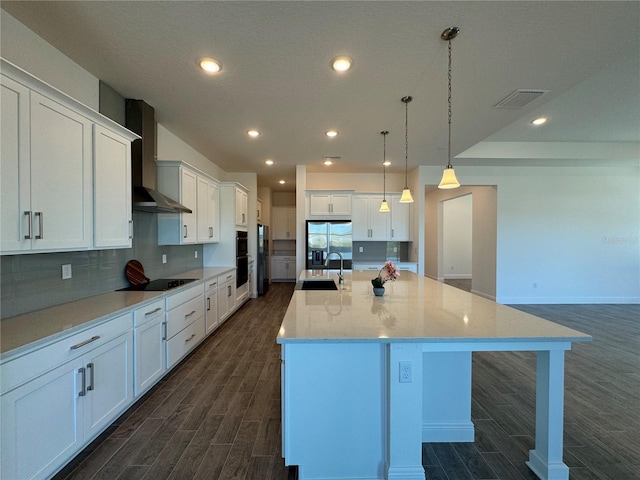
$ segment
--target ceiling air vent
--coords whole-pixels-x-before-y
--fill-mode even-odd
[[[528,89],[517,89],[497,104],[494,106],[497,108],[521,108],[548,92],[550,90]]]

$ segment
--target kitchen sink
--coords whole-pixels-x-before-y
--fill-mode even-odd
[[[303,281],[300,290],[336,290],[338,289],[335,282],[332,280],[311,280],[307,281]]]

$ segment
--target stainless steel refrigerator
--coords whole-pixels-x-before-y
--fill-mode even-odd
[[[270,256],[269,245],[269,227],[264,225],[258,224],[257,228],[258,228],[257,269],[257,283],[258,295],[265,295],[268,289],[270,274],[269,276],[270,261],[269,254]]]
[[[352,263],[352,225],[350,221],[307,221],[306,228],[306,257],[307,269],[318,268],[322,268],[329,252],[334,251],[338,252],[343,256],[344,269],[351,269]],[[332,255],[329,262],[328,268],[336,269],[340,267],[340,261],[338,255]]]

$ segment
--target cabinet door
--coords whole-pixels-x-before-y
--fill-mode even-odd
[[[36,250],[57,249],[88,248],[92,245],[92,146],[92,123],[86,118],[63,106],[35,92],[31,92],[31,207],[33,213],[33,223],[34,239],[31,248]]]
[[[391,195],[391,227],[390,238],[394,241],[410,241],[410,204],[404,203],[399,203],[400,195]]]
[[[351,215],[351,194],[331,194],[331,213],[334,215]]]
[[[325,194],[315,193],[310,195],[309,200],[309,214],[312,216],[317,216],[326,215],[330,213],[330,209],[331,197],[329,193]]]
[[[219,324],[218,295],[218,285],[217,281],[207,282],[207,289],[205,297],[205,328],[206,334],[210,334]]]
[[[161,316],[134,329],[135,366],[134,373],[135,396],[138,396],[155,384],[158,379],[164,374],[166,365],[165,354],[165,336],[164,313]]]
[[[196,233],[197,191],[197,184],[196,175],[192,172],[185,169],[181,169],[181,203],[188,208],[194,213],[181,213],[182,225],[182,244],[196,243]]]
[[[0,74],[0,140],[0,192],[1,196],[0,207],[0,248],[4,251],[17,251],[31,248],[30,166],[29,115],[29,90],[22,85]]]
[[[237,188],[236,191],[236,225],[244,226],[248,225],[248,194],[244,191]]]
[[[286,240],[292,240],[296,238],[295,231],[295,208],[287,208],[279,207],[273,209],[273,239]]]
[[[286,264],[286,278],[289,279],[295,279],[296,277],[296,262],[294,261],[288,261]]]
[[[94,129],[94,246],[108,248],[130,248],[132,243],[131,168],[131,144],[128,140],[101,126],[95,124]]]
[[[129,332],[116,338],[101,346],[84,356],[86,376],[86,394],[83,398],[84,406],[84,433],[86,438],[96,435],[130,405],[133,400],[133,334]]]
[[[78,394],[80,390],[78,369],[84,364],[77,360],[65,364],[6,394],[1,397],[2,451],[1,479],[48,478],[76,452],[83,442],[82,425],[82,415],[78,415],[81,404]]]
[[[389,212],[384,213],[379,211],[379,208],[383,199],[383,195],[371,195],[369,198],[369,209],[370,239],[376,241],[385,241],[389,240],[389,229],[390,217]]]
[[[352,240],[357,241],[366,241],[370,240],[369,225],[368,216],[369,218],[369,200],[368,196],[358,195],[354,195],[353,200],[352,236]]]
[[[287,278],[286,262],[274,260],[272,261],[271,276],[272,280],[282,280]]]
[[[218,241],[218,190],[216,185],[201,177],[197,177],[197,204],[196,208],[197,228],[197,243],[210,243]]]

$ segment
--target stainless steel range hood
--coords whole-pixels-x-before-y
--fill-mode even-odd
[[[135,210],[153,213],[193,213],[190,209],[167,197],[156,190],[156,167],[155,163],[156,153],[156,130],[154,109],[142,100],[126,99],[125,104],[125,127],[143,137],[139,140],[135,140],[132,144],[131,149],[133,196],[133,209]]]

